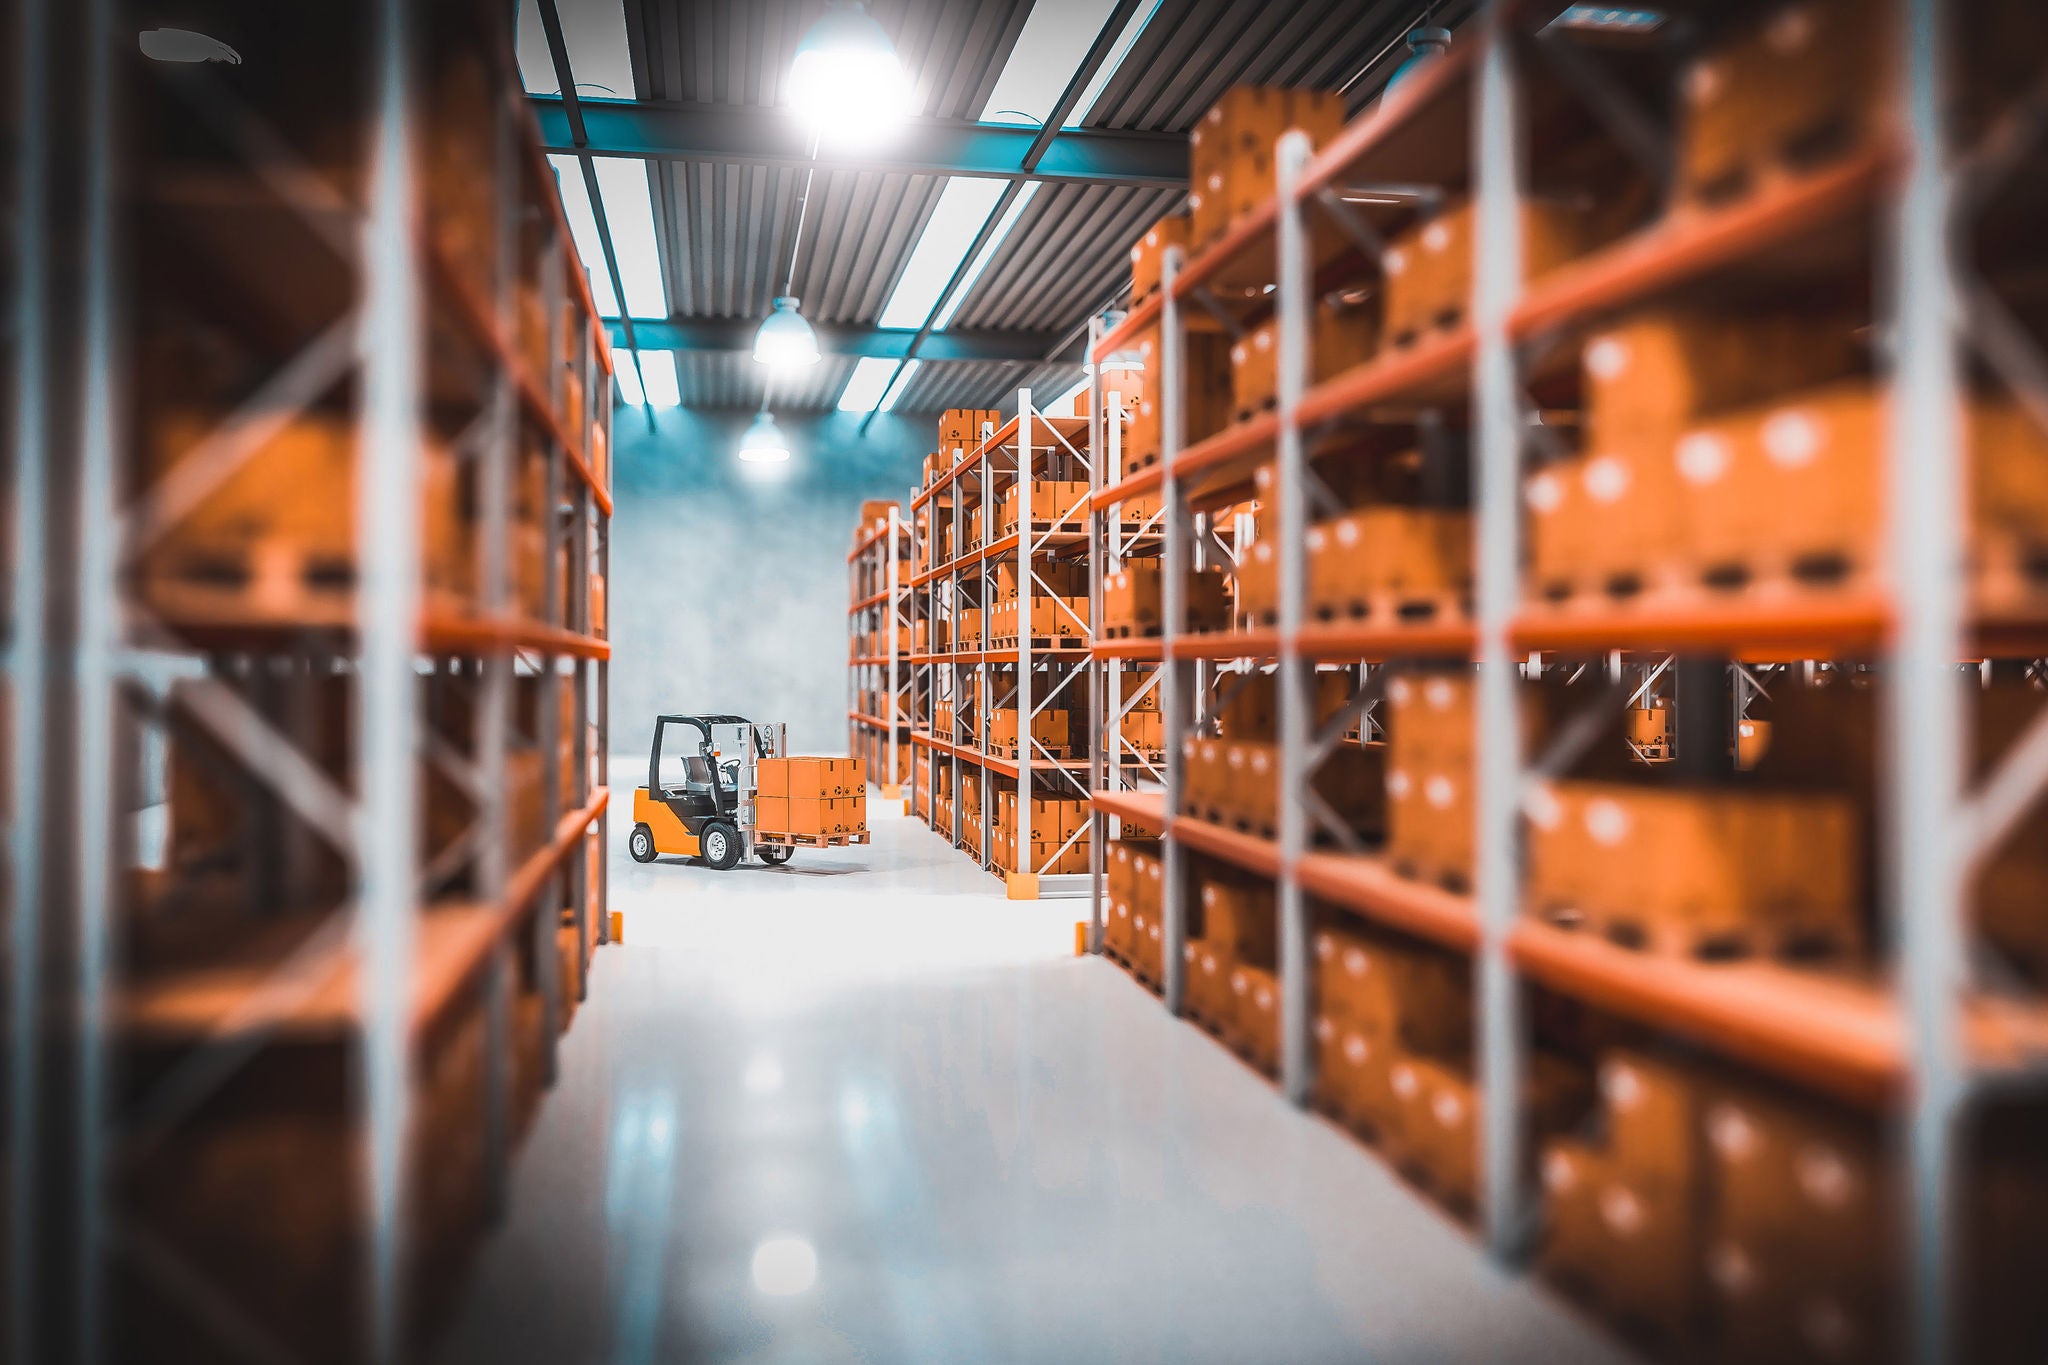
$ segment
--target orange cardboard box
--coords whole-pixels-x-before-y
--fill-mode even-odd
[[[787,798],[790,794],[790,760],[783,758],[767,758],[756,761],[757,796],[764,797]]]
[[[756,826],[758,830],[778,834],[792,833],[790,800],[786,795],[758,797],[756,803]]]
[[[789,813],[789,829],[785,832],[797,834],[820,835],[834,832],[829,801],[811,796],[787,798]]]
[[[792,798],[816,799],[830,794],[828,773],[831,760],[811,757],[793,757],[785,760],[787,777],[784,793]]]
[[[1131,302],[1135,304],[1145,299],[1159,286],[1165,253],[1170,247],[1179,246],[1186,253],[1190,243],[1191,219],[1185,212],[1167,215],[1156,222],[1132,247],[1130,253],[1132,281]]]

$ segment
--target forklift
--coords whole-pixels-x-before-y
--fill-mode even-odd
[[[786,725],[757,725],[742,717],[727,715],[661,715],[656,720],[646,785],[634,791],[634,824],[629,841],[631,856],[646,864],[665,854],[698,858],[715,870],[728,871],[743,861],[750,846],[760,862],[774,867],[788,863],[794,850],[789,844],[760,841],[755,835],[756,765],[759,759],[786,755]],[[681,781],[663,782],[662,761],[665,734],[671,726],[696,731],[695,751],[682,755]],[[688,735],[683,735],[678,748],[688,748]],[[723,745],[731,742],[731,757]]]

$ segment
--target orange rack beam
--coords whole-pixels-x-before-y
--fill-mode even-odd
[[[1152,828],[1163,828],[1167,825],[1164,794],[1156,792],[1123,791],[1119,792],[1095,791],[1090,793],[1090,803],[1095,810],[1138,822]]]
[[[1280,859],[1277,844],[1188,816],[1174,816],[1167,825],[1170,837],[1194,850],[1230,863],[1247,871],[1277,878],[1280,874]]]
[[[1674,214],[1604,250],[1552,272],[1531,285],[1509,319],[1509,331],[1518,338],[1615,308],[1742,259],[1873,204],[1899,163],[1896,149],[1879,148],[1851,158],[1842,164],[1761,193],[1723,211]]]
[[[1198,633],[1179,636],[1172,640],[1167,650],[1168,656],[1175,659],[1261,659],[1278,657],[1279,649],[1278,631],[1273,630]]]
[[[1297,866],[1296,878],[1304,891],[1386,925],[1461,951],[1473,951],[1478,947],[1481,933],[1472,899],[1396,875],[1382,860],[1364,856],[1317,853],[1305,855]]]

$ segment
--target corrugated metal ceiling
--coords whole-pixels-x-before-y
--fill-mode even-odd
[[[1090,126],[1184,132],[1229,85],[1251,83],[1348,88],[1348,103],[1356,113],[1406,54],[1400,40],[1424,8],[1420,0],[1165,0],[1089,112]],[[1129,243],[1179,198],[1174,191],[1048,183],[1040,188],[953,320],[960,327],[1066,332],[1115,298],[1124,283]],[[656,224],[671,303],[678,315],[724,318],[764,316],[782,287],[803,171],[771,167],[664,163],[653,167]],[[773,118],[798,40],[823,9],[822,0],[623,0],[638,97],[754,106]],[[824,322],[873,323],[892,290],[943,188],[943,178],[820,170],[807,213],[795,282],[806,315]],[[869,5],[918,83],[920,111],[934,117],[971,118],[987,99],[1030,10],[1028,0],[879,0]],[[1048,398],[1079,381],[1079,366],[923,364],[895,407],[928,412],[948,406],[1007,406],[1023,381]],[[753,406],[760,401],[760,376],[748,358],[692,356],[681,367],[684,402],[696,406]],[[831,407],[853,362],[829,360],[774,397],[777,407]],[[1437,22],[1458,23],[1476,7],[1476,0],[1437,5]]]

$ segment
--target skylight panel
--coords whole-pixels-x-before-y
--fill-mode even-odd
[[[631,100],[637,96],[632,75],[622,0],[597,0],[596,4],[575,0],[558,0],[557,7],[573,78],[580,97]],[[537,0],[521,0],[517,33],[517,56],[524,87],[531,94],[559,94],[559,88]]]
[[[897,361],[877,357],[864,357],[858,361],[841,394],[837,406],[840,411],[859,413],[865,413],[875,409],[884,397],[897,367]]]

